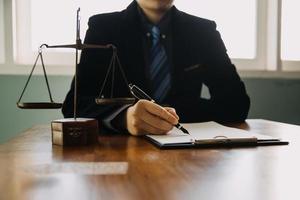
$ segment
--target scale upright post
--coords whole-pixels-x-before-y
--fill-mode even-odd
[[[76,44],[65,45],[51,46],[47,46],[47,48],[75,48],[76,54],[75,64],[74,87],[74,101],[73,114],[73,118],[60,119],[52,121],[51,124],[52,139],[52,143],[56,145],[68,146],[85,145],[97,142],[97,135],[99,130],[98,126],[98,122],[96,119],[88,118],[78,118],[77,115],[78,93],[78,77],[77,77],[79,58],[79,51],[85,48],[81,41],[80,36],[80,15],[79,17],[80,7],[77,11],[76,26]]]
[[[74,120],[78,119],[77,118],[77,81],[78,63],[78,53],[80,46],[81,48],[82,43],[80,37],[80,17],[79,15],[80,9],[79,7],[77,11],[76,26],[76,42],[77,48],[74,50],[76,50],[75,67],[74,85],[74,106],[73,110]]]

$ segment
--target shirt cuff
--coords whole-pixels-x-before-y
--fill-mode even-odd
[[[110,115],[103,119],[103,125],[109,129],[115,132],[119,133],[122,131],[118,129],[118,128],[113,125],[112,121],[121,113],[129,107],[132,106],[131,104],[127,104],[119,108],[111,114]]]

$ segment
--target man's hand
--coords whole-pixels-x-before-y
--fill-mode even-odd
[[[150,101],[144,100],[139,100],[136,104],[128,108],[126,112],[126,124],[128,132],[133,135],[156,134],[165,134],[171,130],[178,122],[179,118],[174,108],[166,107],[162,107]]]

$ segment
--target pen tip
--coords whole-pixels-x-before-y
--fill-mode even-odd
[[[181,129],[184,133],[189,134],[189,133],[185,128],[181,127]]]

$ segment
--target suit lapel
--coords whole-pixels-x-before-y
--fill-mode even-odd
[[[186,46],[184,42],[185,40],[186,42],[186,34],[184,34],[184,23],[182,22],[180,17],[181,13],[174,7],[172,19],[172,51],[173,57],[172,55],[173,63],[173,70],[172,74],[173,80],[172,91],[174,92],[180,88],[181,88],[183,83],[184,83],[184,77],[182,76],[184,72],[183,69],[184,64],[188,63],[189,57],[188,59],[187,55],[183,55],[184,52],[186,52]]]
[[[120,29],[120,48],[119,52],[120,58],[124,68],[127,73],[127,77],[129,82],[133,83],[139,86],[144,86],[146,77],[145,76],[145,65],[143,49],[142,42],[142,32],[140,26],[137,9],[137,4],[134,0],[127,8],[124,12]]]

